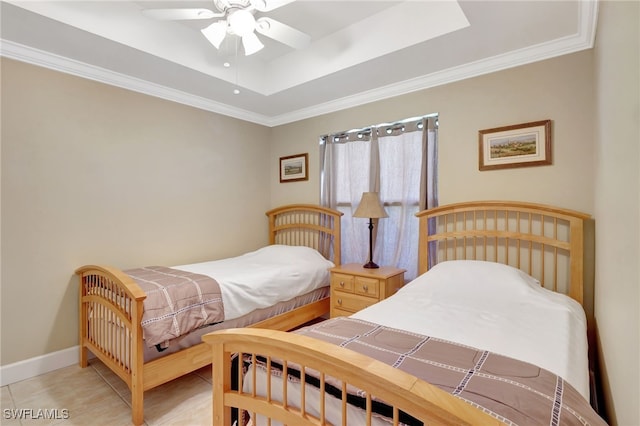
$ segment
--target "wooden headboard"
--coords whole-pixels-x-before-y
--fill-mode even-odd
[[[317,205],[305,204],[293,204],[276,208],[266,212],[269,219],[269,244],[277,244],[305,246],[315,248],[326,258],[330,260],[336,265],[341,265],[341,220],[342,212]]]
[[[583,281],[584,277],[584,221],[591,217],[579,212],[541,204],[505,201],[476,201],[451,204],[422,211],[416,214],[419,219],[419,272],[424,273],[432,266],[442,261],[462,259],[492,261],[517,267],[540,281],[545,288],[566,294],[582,304],[584,297]]]

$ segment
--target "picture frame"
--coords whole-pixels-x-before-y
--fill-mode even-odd
[[[513,168],[548,165],[552,164],[551,120],[544,120],[482,130],[479,131],[479,171]]]
[[[280,157],[280,183],[302,181],[308,180],[308,152],[303,154],[299,154],[282,157]]]

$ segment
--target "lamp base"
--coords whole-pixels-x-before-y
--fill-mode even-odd
[[[364,268],[372,269],[379,268],[379,266],[375,263],[372,261],[370,261],[363,265]]]

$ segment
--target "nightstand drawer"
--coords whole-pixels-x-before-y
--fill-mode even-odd
[[[331,310],[331,317],[345,316],[349,316],[353,314],[354,314],[354,312],[348,311],[334,307],[332,307]]]
[[[355,276],[355,293],[370,297],[378,298],[380,293],[379,294],[380,285],[379,280],[370,278],[360,277]]]
[[[354,289],[354,277],[351,275],[342,274],[338,273],[332,273],[331,276],[331,287],[336,290],[353,293]]]
[[[392,295],[404,284],[404,270],[389,266],[383,266],[379,268],[366,268],[358,264],[353,263],[334,267],[330,269],[331,274],[330,315],[332,317],[352,314]]]
[[[363,309],[379,301],[372,298],[347,293],[337,292],[332,295],[332,305],[337,309],[347,311],[351,313],[354,313]]]

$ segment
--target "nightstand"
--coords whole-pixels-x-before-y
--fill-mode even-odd
[[[331,276],[330,317],[350,315],[392,295],[404,285],[404,269],[386,266],[374,269],[365,268],[359,264],[348,264],[339,266],[330,269]]]

